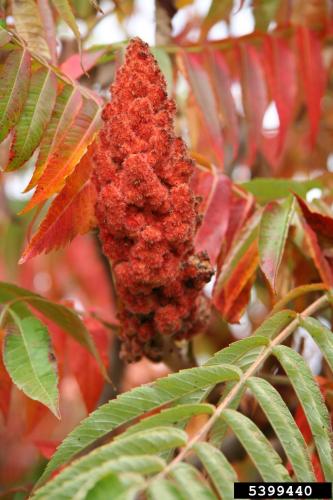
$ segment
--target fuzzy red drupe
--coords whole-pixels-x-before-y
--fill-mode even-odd
[[[139,360],[142,355],[158,360],[161,356],[163,336],[172,336],[176,339],[188,338],[202,329],[207,316],[202,289],[212,276],[212,270],[206,253],[194,254],[194,236],[200,222],[198,211],[198,202],[190,188],[189,181],[193,171],[193,162],[189,157],[183,140],[174,134],[173,121],[176,112],[174,100],[168,99],[165,80],[147,44],[136,38],[128,46],[124,63],[117,73],[111,88],[112,101],[105,106],[103,113],[104,124],[96,142],[94,180],[98,193],[96,211],[104,253],[111,261],[120,301],[121,338],[123,342],[122,355],[129,361]]]

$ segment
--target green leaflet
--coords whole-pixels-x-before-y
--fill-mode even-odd
[[[196,394],[199,389],[207,389],[219,381],[227,378],[227,373],[224,366],[217,366],[227,361],[232,363],[242,359],[252,349],[266,345],[268,340],[259,336],[249,338],[235,343],[215,355],[212,359],[208,361],[205,367],[197,368],[178,373],[157,381],[150,386],[139,387],[130,392],[124,394],[103,406],[82,422],[82,424],[67,437],[49,463],[40,481],[45,480],[53,470],[100,437],[123,423],[129,422],[134,418],[162,405],[186,397],[186,403],[190,403],[189,397],[193,393],[198,398]],[[172,413],[162,413],[158,416],[151,417],[155,422],[171,414]],[[238,380],[237,372],[229,372],[228,377]],[[143,421],[138,424],[138,428],[143,428],[150,423]],[[217,371],[210,371],[217,367]]]
[[[148,500],[188,500],[188,496],[184,491],[179,488],[179,486],[165,479],[156,479],[149,485],[148,490]]]
[[[308,191],[314,188],[319,188],[323,187],[323,182],[319,179],[315,179],[303,181],[297,181],[289,179],[265,178],[255,178],[257,179],[242,183],[241,186],[254,195],[259,203],[264,204],[277,199],[289,196],[292,191],[304,197]]]
[[[263,322],[259,328],[255,331],[254,336],[263,336],[269,339],[274,339],[280,332],[282,330],[297,316],[295,312],[291,310],[283,310],[278,312],[271,316]]]
[[[67,24],[70,28],[77,39],[80,50],[81,52],[81,46],[80,33],[70,3],[66,0],[52,0],[53,5],[58,12],[61,17]]]
[[[25,50],[18,50],[10,52],[5,61],[0,76],[0,143],[4,140],[12,128],[14,127],[18,120],[28,94],[31,66],[30,54]]]
[[[256,425],[247,417],[234,410],[223,410],[222,417],[228,424],[241,443],[256,466],[264,481],[271,482],[282,481],[290,481],[290,477],[286,469],[282,464],[281,459],[268,440]]]
[[[265,380],[257,377],[252,377],[246,382],[266,415],[282,445],[290,461],[298,481],[308,482],[315,481],[315,477],[311,465],[307,447],[303,437],[292,416],[287,406],[275,388]]]
[[[121,439],[124,437],[143,430],[152,428],[163,425],[172,425],[178,423],[186,423],[192,416],[203,414],[210,415],[213,413],[215,406],[208,404],[201,404],[181,404],[174,407],[168,408],[155,415],[148,417],[133,425],[122,434],[116,437],[115,439]]]
[[[7,333],[5,338],[4,355],[4,361],[6,368],[14,383],[29,397],[40,402],[48,407],[57,418],[60,418],[58,401],[57,375],[53,364],[49,359],[53,355],[50,349],[50,343],[47,329],[35,316],[21,316],[12,310],[8,311],[13,320],[14,326],[10,323],[7,327]]]
[[[26,43],[29,50],[37,55],[42,57],[47,60],[51,59],[49,48],[45,38],[45,34],[39,9],[37,3],[33,0],[12,0],[11,4],[12,6],[12,14],[15,20],[15,28],[20,36],[21,36]]]
[[[313,318],[300,318],[300,325],[308,331],[318,345],[321,350],[331,369],[333,372],[333,333],[327,328],[323,325],[317,320]]]
[[[259,231],[259,250],[260,266],[271,286],[273,291],[275,291],[276,281],[283,255],[290,225],[293,218],[295,202],[294,197],[290,196],[281,203],[274,201],[266,205],[261,219]]]
[[[234,342],[229,346],[214,355],[207,363],[209,365],[224,363],[234,364],[242,369],[243,371],[247,369],[250,364],[252,364],[264,347],[268,345],[269,342],[266,336],[254,335],[253,336]],[[226,421],[218,419],[214,424],[209,434],[209,442],[218,447],[222,441],[227,429]],[[230,404],[228,408],[237,409],[243,394],[243,389],[240,389],[237,395]],[[221,400],[228,394],[235,382],[228,382],[226,385],[222,395]]]
[[[257,336],[253,336],[237,341],[233,342],[232,344],[218,352],[211,358],[207,361],[206,365],[210,366],[214,365],[225,364],[236,364],[236,366],[240,366],[240,364],[246,355],[252,351],[257,348],[262,348],[268,345],[269,343],[268,339],[264,336],[259,334]]]
[[[31,156],[39,144],[45,129],[51,116],[56,96],[56,89],[57,83],[55,75],[49,70],[41,68],[32,74],[30,82],[29,93],[19,120],[15,128],[13,141],[11,147],[11,159],[6,169],[8,171],[12,171],[17,169],[23,165]]]
[[[150,410],[175,401],[184,396],[196,392],[200,389],[208,388],[219,382],[230,380],[238,380],[241,374],[237,368],[226,365],[211,366],[190,369],[181,371],[158,380],[149,386],[142,386],[124,394],[104,405],[83,421],[62,443],[48,464],[44,473],[40,479],[39,484],[47,479],[52,472],[71,458],[96,440],[122,424],[129,423],[135,418]]]
[[[111,472],[138,472],[146,474],[162,470],[165,465],[161,459],[153,456],[147,457],[185,444],[187,440],[187,435],[184,431],[167,427],[161,427],[151,430],[147,430],[103,446],[75,462],[63,471],[50,482],[35,492],[34,499],[55,499],[70,500],[83,498],[86,493],[101,478]]]
[[[304,411],[311,429],[325,477],[327,481],[333,481],[333,462],[331,442],[331,432],[329,416],[327,408],[324,403],[323,398],[319,389],[313,378],[311,371],[300,354],[285,346],[280,345],[274,348],[272,352],[277,358],[285,371],[291,382]]]
[[[227,431],[228,427],[226,421],[221,418],[218,418],[213,425],[209,433],[208,437],[208,441],[214,446],[219,447],[223,440]],[[241,387],[238,391],[236,396],[233,399],[228,406],[229,409],[237,410],[243,396],[244,392],[244,387]],[[228,382],[226,384],[220,400],[221,402],[225,398],[232,389],[236,382]]]
[[[201,476],[194,466],[185,463],[180,463],[173,467],[170,475],[176,482],[181,492],[184,492],[184,495],[187,495],[187,498],[205,500],[215,500],[216,496],[206,482],[203,476]]]
[[[144,484],[144,479],[138,474],[131,473],[119,474],[121,475],[110,474],[101,480],[90,490],[86,496],[86,500],[104,500],[107,493],[112,499],[111,495],[118,500],[135,500],[137,494],[142,488]]]
[[[21,301],[30,305],[56,324],[88,350],[97,360],[102,370],[105,370],[100,359],[99,354],[93,340],[83,322],[75,311],[63,305],[52,302],[45,299],[41,296],[23,288],[17,286],[10,283],[0,282],[0,303],[3,304],[13,301],[17,304]]]
[[[233,483],[237,481],[237,476],[234,470],[222,452],[208,443],[201,442],[196,444],[193,448],[200,459],[202,463],[217,491],[224,500],[234,500],[234,492]]]
[[[100,479],[111,474],[117,474],[117,478],[121,478],[124,473],[136,473],[144,475],[149,475],[163,471],[166,463],[156,456],[150,455],[139,455],[135,456],[122,456],[116,459],[107,460],[103,463],[97,462],[96,466],[91,462],[88,466],[90,470],[80,470],[76,466],[75,473],[79,476],[74,480],[70,479],[58,486],[57,490],[53,493],[47,492],[47,498],[58,498],[58,495],[63,498],[67,498],[71,500],[81,500],[85,499],[98,483]],[[130,482],[129,488],[130,490],[134,487]],[[112,490],[108,493],[113,494]]]

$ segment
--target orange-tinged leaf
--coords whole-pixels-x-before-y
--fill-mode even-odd
[[[27,191],[34,187],[37,183],[44,171],[52,154],[56,156],[57,149],[65,138],[82,104],[82,98],[78,89],[65,85],[61,92],[57,97],[54,109],[50,121],[41,141],[40,147],[35,169],[32,177],[25,191]]]
[[[257,241],[254,241],[249,247],[244,255],[241,257],[228,280],[218,294],[214,294],[214,305],[220,312],[226,321],[231,323],[235,323],[239,321],[247,305],[250,298],[250,293],[252,285],[254,274],[258,266],[259,261]]]
[[[28,94],[30,76],[31,62],[29,53],[25,50],[15,50],[10,52],[5,61],[0,76],[0,143],[4,140],[11,129],[16,123],[19,118],[21,112]]]
[[[206,128],[209,135],[210,143],[220,167],[221,169],[223,166],[224,159],[223,148],[223,137],[218,114],[217,105],[209,77],[205,65],[206,58],[203,54],[191,53],[187,53],[183,52],[183,59],[190,84],[192,90]]]
[[[75,119],[67,134],[59,144],[55,153],[51,155],[47,167],[40,179],[35,192],[33,196],[25,208],[23,212],[25,212],[48,198],[55,193],[61,190],[67,178],[72,172],[77,164],[85,153],[89,144],[93,141],[94,137],[100,126],[100,109],[94,101],[84,99],[82,107]]]
[[[242,230],[227,255],[224,261],[221,269],[217,277],[213,295],[213,301],[215,306],[226,320],[238,321],[246,305],[249,298],[249,285],[257,268],[259,260],[258,249],[258,233],[261,214],[261,208],[247,221],[246,225]],[[237,302],[240,297],[242,307],[238,307]]]
[[[298,57],[302,84],[304,89],[304,96],[308,108],[310,127],[310,140],[313,145],[317,135],[321,110],[321,100],[324,94],[326,82],[326,72],[323,64],[321,43],[316,34],[303,26],[298,26],[297,32]]]
[[[195,246],[198,251],[206,250],[212,263],[215,264],[223,243],[227,228],[229,219],[231,192],[231,182],[228,177],[218,173],[213,174],[204,173],[203,175],[209,176],[211,184],[209,193],[205,200],[204,215],[202,223],[197,232],[195,240]]]
[[[265,208],[260,224],[259,237],[259,246],[260,266],[266,277],[273,291],[275,291],[276,281],[279,269],[282,259],[289,229],[294,211],[294,197],[289,197],[281,203],[275,201],[270,202]]]
[[[28,48],[31,52],[43,57],[44,58],[50,60],[51,58],[49,48],[45,38],[45,34],[41,19],[39,10],[35,0],[12,0],[12,12],[15,22],[15,29],[27,44]]]
[[[251,291],[255,278],[255,272],[252,273],[247,282],[245,282],[239,293],[236,300],[232,301],[230,299],[226,301],[225,308],[223,314],[224,318],[231,324],[238,323],[240,322],[241,318],[244,313],[249,302],[251,297]],[[254,263],[254,272],[257,266],[257,262],[253,261]]]
[[[10,160],[6,170],[9,171],[16,170],[26,162],[31,156],[39,144],[48,123],[50,119],[56,97],[56,93],[57,81],[54,73],[41,67],[40,69],[33,73],[30,82],[29,93],[19,120],[14,130],[14,136],[10,153]]]
[[[54,200],[48,212],[39,229],[24,252],[19,262],[22,263],[37,255],[62,247],[72,240],[76,235],[88,232],[95,224],[95,208],[96,190],[94,184],[90,182],[90,175],[92,167],[89,156],[85,155],[81,160],[73,173],[68,178],[64,188]]]

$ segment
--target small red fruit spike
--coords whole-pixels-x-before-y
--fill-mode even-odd
[[[174,101],[168,98],[165,80],[147,44],[136,38],[128,46],[124,65],[119,70],[111,87],[112,101],[105,106],[103,113],[104,125],[99,135],[94,156],[95,168],[93,177],[98,193],[96,212],[104,254],[111,260],[121,307],[119,317],[121,322],[122,356],[129,361],[136,361],[144,355],[157,360],[161,359],[160,349],[162,336],[173,336],[177,339],[188,338],[202,329],[204,320],[202,288],[211,278],[212,270],[206,253],[194,254],[193,239],[200,220],[195,197],[189,186],[189,182],[193,169],[193,161],[189,158],[184,142],[173,133],[173,121],[176,109]]]

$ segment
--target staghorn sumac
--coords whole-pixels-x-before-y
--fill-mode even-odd
[[[176,339],[189,338],[203,327],[207,317],[207,310],[202,292],[203,285],[211,279],[212,269],[207,255],[203,252],[195,255],[193,242],[195,233],[200,223],[198,212],[198,201],[190,189],[189,182],[193,169],[193,162],[189,157],[183,140],[174,134],[173,121],[176,109],[174,101],[167,96],[165,80],[146,44],[137,38],[130,42],[124,63],[117,73],[111,88],[112,101],[105,106],[102,116],[104,123],[96,143],[94,155],[95,168],[93,177],[98,193],[96,212],[104,253],[111,261],[120,302],[121,338],[123,342],[122,356],[132,362],[144,355],[156,360],[160,359],[164,336],[172,336]]]

